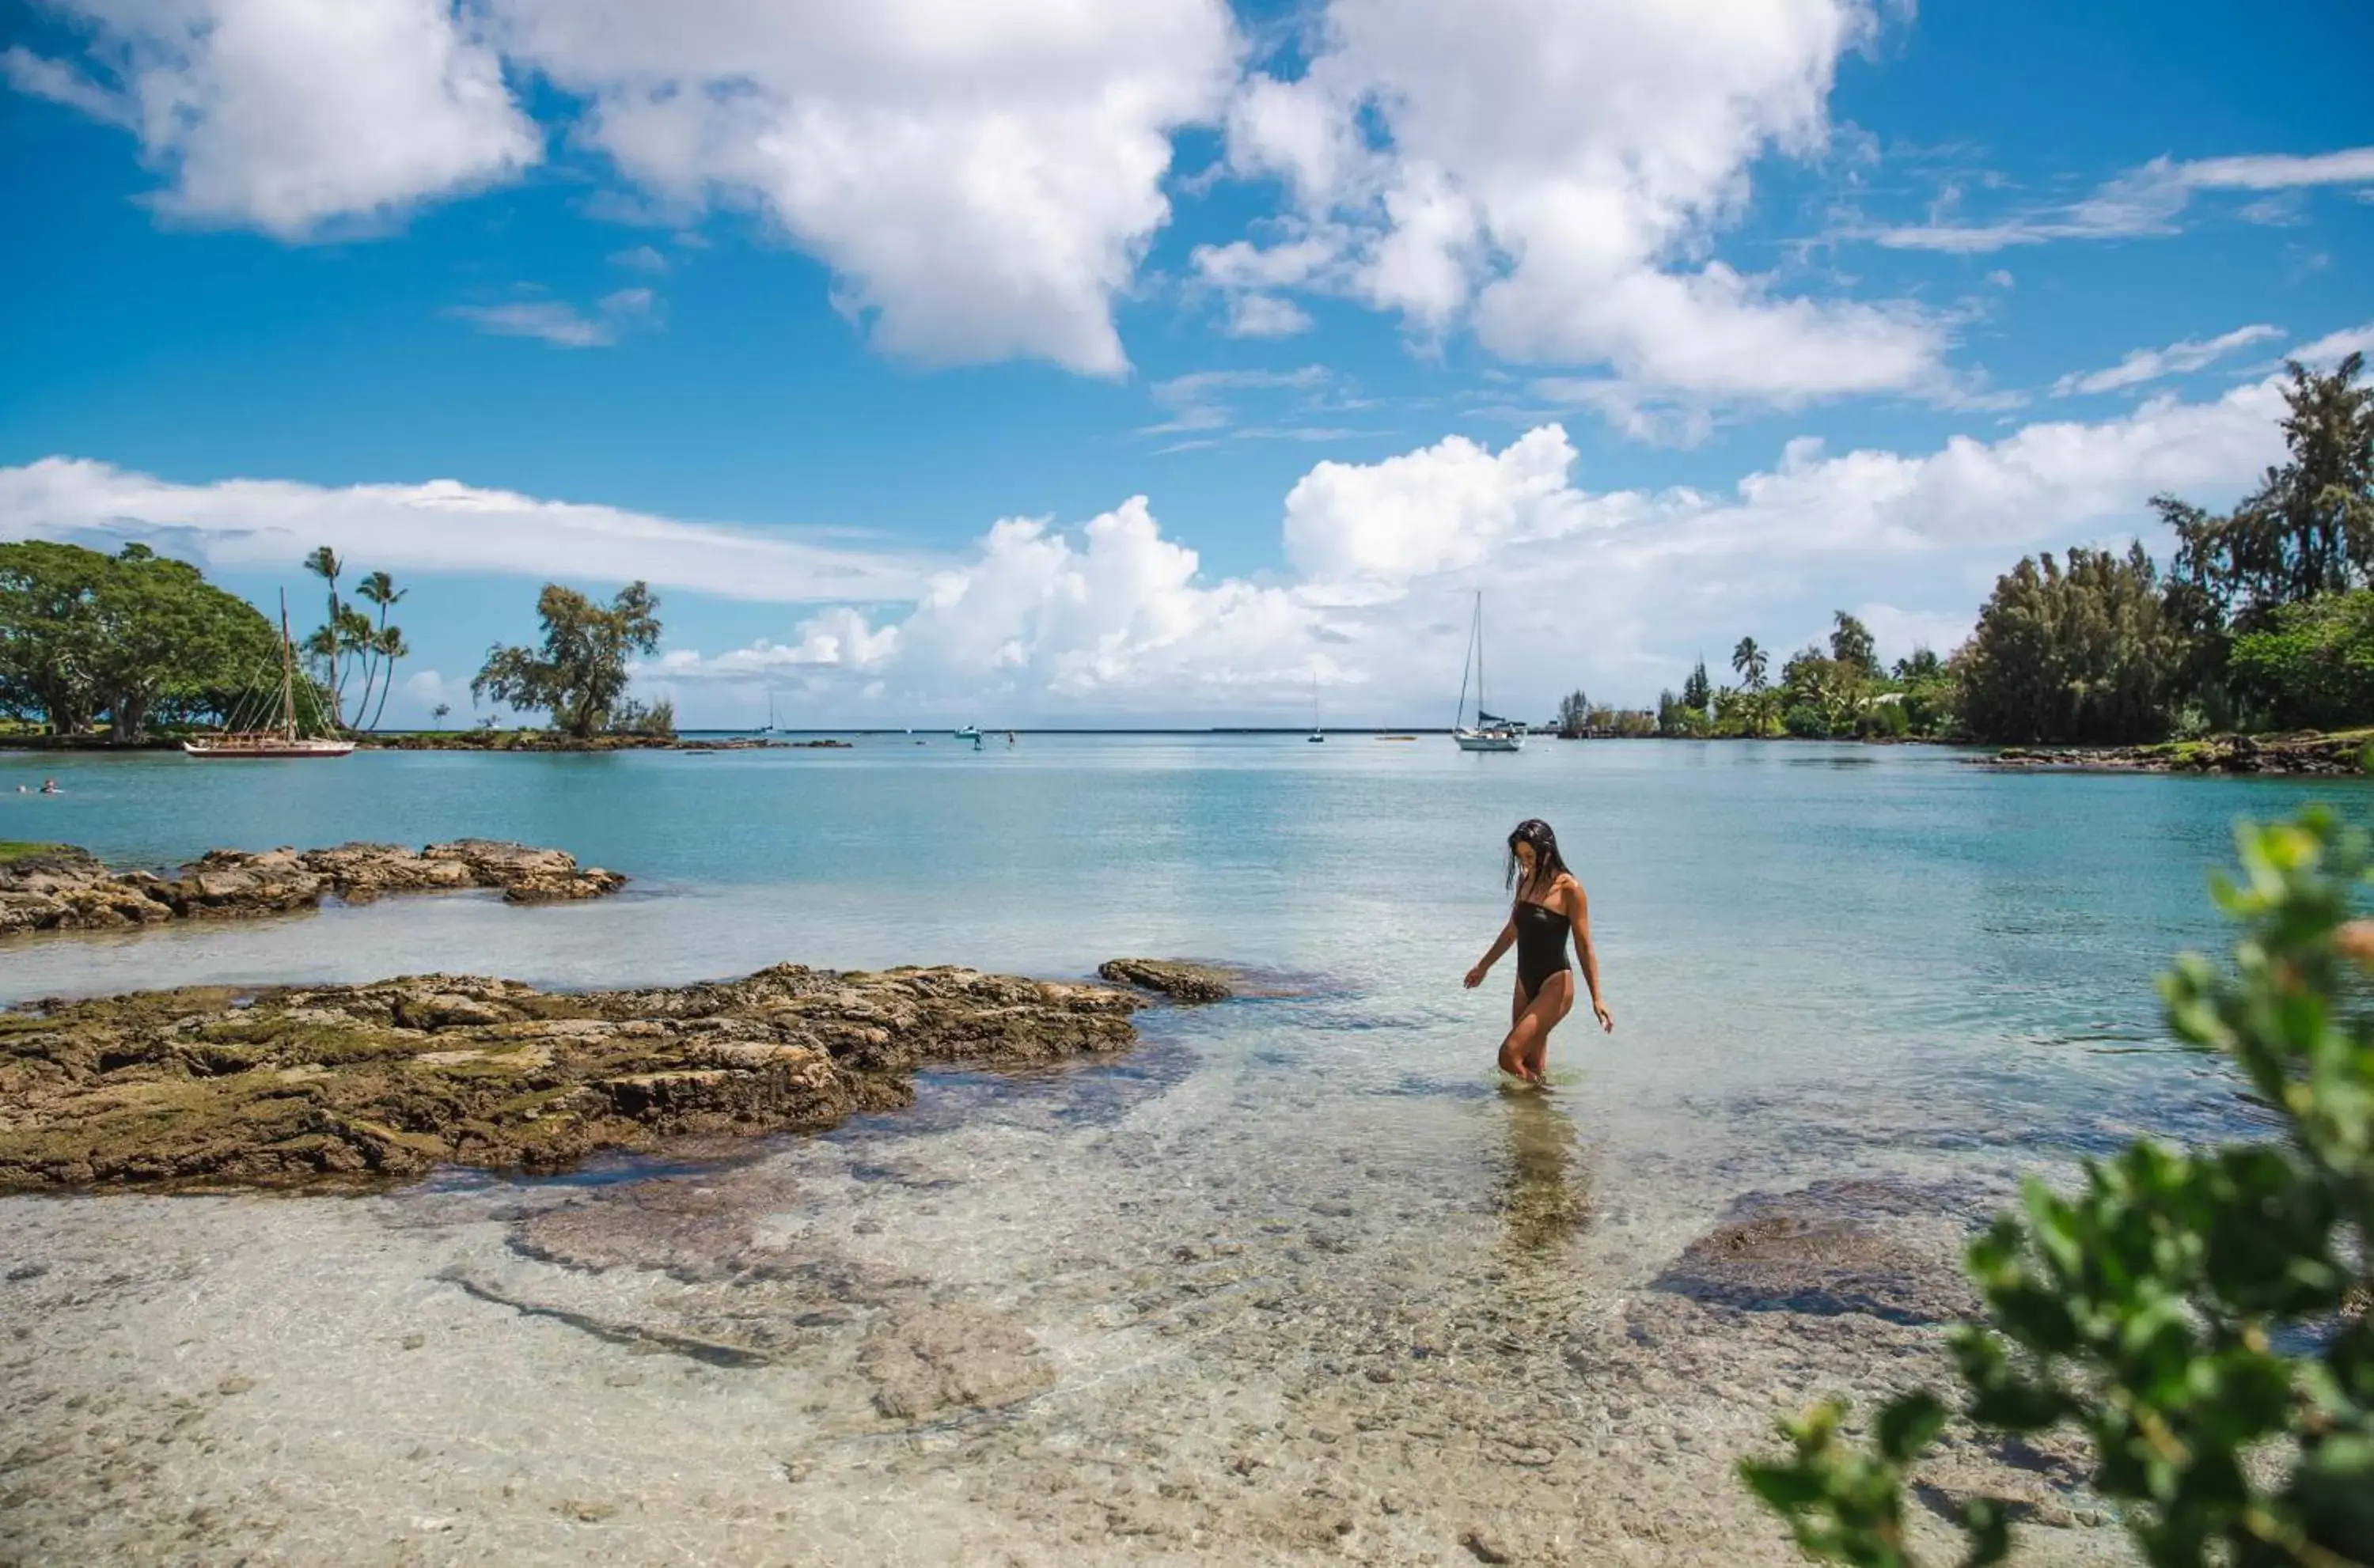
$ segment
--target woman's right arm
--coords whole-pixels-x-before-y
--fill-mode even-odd
[[[1481,985],[1491,968],[1514,942],[1517,935],[1512,913],[1486,955],[1465,976],[1463,983],[1467,989],[1474,989]]]

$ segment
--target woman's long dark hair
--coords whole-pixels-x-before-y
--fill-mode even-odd
[[[1519,861],[1514,852],[1519,842],[1529,844],[1534,851],[1534,883],[1528,885],[1552,885],[1559,875],[1568,873],[1569,870],[1560,854],[1554,832],[1546,822],[1537,819],[1527,819],[1517,825],[1509,836],[1505,872],[1505,884],[1515,889],[1519,872]]]

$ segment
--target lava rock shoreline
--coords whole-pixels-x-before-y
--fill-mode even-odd
[[[442,1164],[556,1173],[602,1151],[650,1151],[672,1141],[821,1129],[852,1115],[911,1104],[915,1069],[927,1062],[1028,1066],[1121,1051],[1134,1043],[1140,995],[1102,985],[1053,983],[947,967],[847,973],[782,965],[734,981],[635,990],[552,993],[502,978],[430,975],[352,986],[188,989],[42,1004],[0,1015],[0,1191],[190,1187],[362,1188],[414,1179]]]
[[[178,920],[248,919],[316,908],[326,895],[358,903],[385,894],[464,889],[498,889],[512,904],[569,901],[605,895],[625,886],[626,876],[596,867],[582,868],[565,851],[492,840],[464,839],[412,849],[391,844],[357,842],[319,849],[213,850],[172,873],[110,870],[84,848],[59,844],[0,862],[0,936],[39,931],[125,930]]]

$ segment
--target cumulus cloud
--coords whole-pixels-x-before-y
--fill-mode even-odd
[[[2180,231],[2178,220],[2202,191],[2286,192],[2335,184],[2363,184],[2374,181],[2374,146],[2310,156],[2251,155],[2184,161],[2163,157],[2112,180],[2086,199],[2064,206],[2041,208],[1989,224],[1959,224],[1945,221],[1880,229],[1869,237],[1890,248],[1974,253],[2058,240],[2170,236]]]
[[[986,6],[950,0],[825,0],[793,7],[767,0],[718,0],[696,8],[653,6],[640,0],[489,0],[509,55],[592,104],[577,133],[646,191],[693,209],[717,200],[756,207],[837,272],[840,306],[872,320],[875,341],[892,352],[938,363],[1036,356],[1092,375],[1118,375],[1128,363],[1112,322],[1113,299],[1131,283],[1141,250],[1170,212],[1162,190],[1175,129],[1216,116],[1235,71],[1239,40],[1224,0],[1147,0],[1123,6],[1024,0]]]
[[[1170,208],[1162,190],[1177,128],[1218,119],[1236,73],[1240,41],[1225,0],[1142,0],[1127,6],[1082,6],[1072,0],[715,0],[692,7],[641,0],[36,0],[89,33],[87,64],[7,50],[0,64],[12,86],[132,127],[171,181],[159,205],[186,216],[303,239],[341,219],[384,217],[416,203],[511,179],[542,157],[542,136],[514,97],[515,79],[538,75],[583,104],[571,140],[607,157],[647,202],[690,214],[717,202],[757,210],[836,272],[836,305],[872,322],[876,341],[892,352],[935,363],[1033,357],[1100,376],[1126,369],[1111,310]]]
[[[334,6],[276,0],[43,0],[48,7],[90,32],[90,69],[12,48],[3,62],[11,85],[132,129],[170,183],[156,199],[161,210],[193,221],[252,226],[285,239],[307,239],[335,220],[381,220],[417,203],[509,180],[542,158],[542,137],[509,93],[499,58],[450,0],[341,0]]]
[[[1458,436],[1373,462],[1321,462],[1290,489],[1282,509],[1287,575],[1205,581],[1193,550],[1165,534],[1144,497],[1068,532],[1041,518],[997,522],[966,557],[936,572],[911,610],[870,618],[839,606],[799,623],[788,637],[714,656],[678,649],[661,668],[683,684],[764,680],[824,718],[955,707],[987,722],[1049,717],[1293,718],[1318,681],[1333,713],[1404,723],[1451,700],[1472,591],[1486,590],[1505,690],[1515,711],[1544,709],[1571,685],[1637,699],[1677,680],[1694,657],[1750,633],[1780,649],[1817,637],[1836,607],[1857,607],[1891,659],[1922,643],[1946,651],[1967,628],[1993,578],[2028,551],[2116,540],[2152,527],[2146,497],[2165,488],[2215,502],[2245,486],[2280,451],[2278,383],[2264,380],[2205,403],[2155,399],[2107,422],[2035,422],[1992,442],[1959,438],[1922,455],[1863,450],[1833,454],[1804,439],[1727,490],[1593,491],[1578,483],[1576,450],[1560,426],[1542,425],[1497,450]]]
[[[910,598],[932,569],[929,559],[899,550],[866,551],[777,533],[683,521],[606,507],[547,500],[440,479],[423,484],[326,487],[285,481],[237,479],[205,485],[177,484],[96,462],[55,457],[0,471],[0,537],[107,542],[135,539],[210,566],[292,568],[311,548],[323,544],[392,569],[622,581],[634,579],[737,599],[789,602]]]
[[[2161,348],[2132,350],[2118,365],[2091,372],[2064,375],[2053,383],[2052,395],[2092,394],[2131,388],[2170,376],[2192,373],[2239,349],[2283,335],[2280,328],[2263,323],[2245,326],[2207,340],[2182,340]]]
[[[1424,334],[1471,324],[1487,348],[1511,360],[1606,364],[1624,380],[1666,391],[1778,402],[1938,383],[1942,323],[1910,304],[1876,305],[1781,294],[1768,281],[1698,257],[1710,235],[1743,207],[1750,165],[1769,151],[1813,155],[1827,142],[1827,100],[1839,55],[1873,36],[1876,17],[1862,0],[1785,0],[1752,6],[1677,0],[1489,0],[1451,8],[1423,0],[1330,0],[1308,69],[1292,79],[1256,74],[1239,94],[1228,121],[1228,159],[1240,175],[1275,177],[1301,214],[1303,231],[1287,245],[1206,247],[1193,258],[1200,277],[1217,288],[1331,287],[1402,314]]]

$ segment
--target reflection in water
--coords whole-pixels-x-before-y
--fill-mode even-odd
[[[1589,1173],[1580,1161],[1576,1128],[1568,1114],[1552,1099],[1534,1090],[1504,1090],[1510,1164],[1500,1182],[1497,1203],[1504,1215],[1508,1245],[1519,1253],[1537,1252],[1584,1228],[1591,1216]]]

